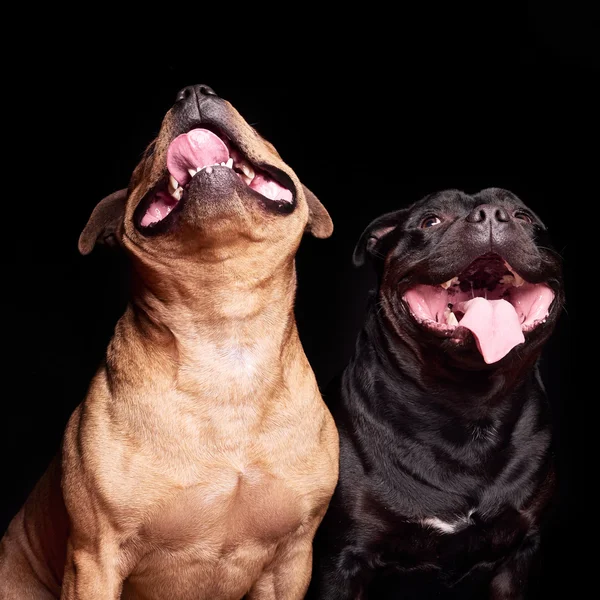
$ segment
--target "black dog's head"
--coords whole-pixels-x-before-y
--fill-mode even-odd
[[[563,296],[560,259],[549,245],[546,229],[540,219],[515,195],[503,189],[490,188],[471,196],[454,189],[433,194],[404,209],[384,215],[372,222],[362,235],[354,254],[355,264],[361,265],[368,254],[373,259],[380,278],[379,299],[397,334],[411,343],[442,351],[472,368],[502,364],[528,356],[534,357],[553,328],[562,304]]]

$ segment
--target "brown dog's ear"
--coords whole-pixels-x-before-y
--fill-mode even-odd
[[[333,223],[329,214],[325,208],[318,199],[307,187],[303,185],[303,191],[309,207],[309,218],[306,230],[311,232],[314,236],[321,239],[330,237],[333,232]]]
[[[120,231],[124,216],[127,196],[127,189],[123,189],[117,191],[101,200],[94,209],[88,221],[79,238],[78,247],[81,254],[86,255],[92,251],[96,243],[102,243],[111,246],[116,246],[119,240]]]
[[[364,231],[361,235],[353,253],[353,264],[358,267],[364,265],[367,255],[376,258],[383,258],[381,250],[382,248],[381,242],[400,224],[407,211],[404,209],[384,214],[373,221]]]

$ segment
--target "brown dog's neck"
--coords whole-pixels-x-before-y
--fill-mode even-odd
[[[134,277],[131,302],[116,329],[107,354],[107,367],[114,379],[133,386],[141,384],[130,372],[140,373],[145,383],[155,380],[162,384],[174,381],[184,389],[207,390],[216,384],[232,390],[232,395],[250,386],[252,381],[260,378],[268,388],[269,379],[281,378],[287,356],[299,348],[293,308],[296,285],[295,264],[291,262],[267,276],[241,278],[238,270],[225,268],[221,264],[190,271],[185,279],[137,272]],[[117,377],[127,363],[127,376]]]
[[[152,276],[136,274],[134,278],[131,303],[134,310],[143,314],[160,329],[166,327],[174,333],[185,334],[195,330],[211,330],[229,325],[248,327],[263,319],[278,320],[292,311],[296,287],[295,267],[293,263],[277,273],[252,277],[252,273],[244,273],[225,264],[213,265],[190,272],[184,279],[176,277],[164,277],[159,273],[152,273]]]

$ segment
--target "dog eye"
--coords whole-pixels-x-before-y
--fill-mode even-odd
[[[441,220],[436,216],[431,215],[433,216],[429,216],[423,220],[421,224],[421,228],[428,228],[432,227],[441,223]]]
[[[522,220],[529,224],[533,223],[533,218],[527,213],[523,211],[518,211],[514,213],[514,217],[517,219]]]

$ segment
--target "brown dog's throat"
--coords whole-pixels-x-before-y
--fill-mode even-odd
[[[249,392],[254,382],[261,380],[265,385],[278,379],[277,366],[281,364],[284,348],[292,346],[297,334],[293,312],[293,302],[295,290],[295,276],[293,270],[289,274],[268,279],[250,289],[246,287],[236,290],[234,286],[171,288],[169,297],[164,299],[139,280],[129,307],[116,330],[111,346],[112,364],[138,363],[136,372],[145,373],[143,379],[149,382],[156,377],[178,382],[187,390],[197,389],[205,390],[218,381],[233,394]],[[203,290],[194,296],[194,289]]]

